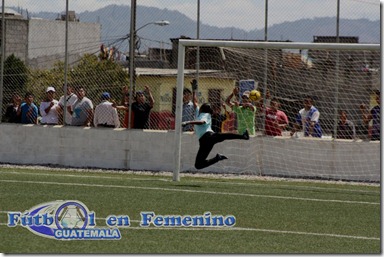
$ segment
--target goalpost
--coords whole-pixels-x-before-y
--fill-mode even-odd
[[[375,104],[375,90],[380,89],[380,44],[374,44],[261,42],[241,41],[200,40],[179,40],[174,149],[175,153],[173,181],[180,181],[180,171],[195,171],[194,162],[198,146],[198,138],[190,133],[183,133],[181,129],[183,88],[190,85],[185,78],[186,56],[187,50],[199,45],[202,58],[205,50],[206,58],[215,63],[217,77],[200,77],[199,92],[202,99],[208,101],[208,91],[217,88],[222,93],[219,97],[222,101],[231,93],[236,81],[251,79],[256,81],[263,98],[261,102],[265,106],[269,106],[268,94],[279,101],[281,110],[288,116],[289,124],[284,130],[282,136],[275,137],[265,136],[265,108],[257,110],[256,121],[256,136],[247,141],[233,141],[220,143],[214,147],[209,158],[219,152],[225,154],[230,158],[201,171],[202,172],[227,173],[307,178],[334,179],[365,181],[380,181],[380,141],[369,141],[372,131],[372,120],[367,126],[362,120],[362,103],[368,112]],[[314,100],[314,106],[320,111],[320,123],[322,127],[322,138],[305,137],[303,131],[296,132],[292,138],[289,133],[295,123],[299,110],[303,108],[303,99],[310,95]],[[345,138],[339,127],[340,110],[345,111],[349,120],[354,123],[356,133],[352,139]],[[207,64],[205,69],[213,69]]]

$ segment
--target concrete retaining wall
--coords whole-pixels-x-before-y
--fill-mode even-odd
[[[151,131],[116,129],[51,126],[8,124],[0,124],[0,162],[18,164],[50,164],[74,167],[87,167],[134,170],[167,171],[172,171],[174,166],[174,131]],[[226,141],[215,146],[210,157],[214,156],[218,152],[226,155],[230,158],[200,171],[203,172],[233,173],[297,177],[311,177],[366,181],[380,181],[380,142],[372,142],[341,140],[334,141],[325,139],[306,139],[255,137],[247,141],[240,140]],[[181,171],[197,171],[194,167],[194,161],[198,147],[198,141],[195,135],[186,132],[182,136]]]

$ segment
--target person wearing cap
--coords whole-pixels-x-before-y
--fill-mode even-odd
[[[255,120],[256,108],[249,99],[250,91],[244,91],[241,98],[241,104],[236,100],[231,102],[232,97],[239,95],[239,87],[235,87],[232,93],[228,96],[226,100],[226,104],[231,107],[237,118],[237,127],[238,133],[244,133],[247,129],[250,135],[255,135]]]
[[[57,125],[59,120],[58,113],[58,102],[55,98],[54,100],[55,94],[55,88],[51,86],[49,86],[46,90],[46,96],[43,102],[41,102],[40,107],[40,113],[42,117],[41,120],[41,124],[44,125]]]
[[[111,97],[109,92],[103,92],[101,96],[101,98],[102,102],[98,105],[96,106],[94,114],[93,122],[95,127],[101,127],[118,128],[120,125],[120,123],[118,115],[117,110],[110,101]]]
[[[145,90],[143,91],[137,91],[136,94],[135,101],[132,105],[132,110],[134,114],[134,127],[132,128],[139,129],[146,129],[150,126],[148,126],[148,121],[151,109],[153,108],[154,104],[154,100],[151,92],[148,86],[145,86]],[[148,96],[148,103],[146,100],[145,92]]]
[[[71,84],[67,84],[67,91],[66,95],[61,96],[59,100],[59,104],[58,109],[59,114],[60,124],[71,125],[72,117],[72,116],[68,110],[72,108],[73,104],[77,101],[77,97],[75,93],[73,92],[73,88]],[[65,121],[63,121],[64,105],[64,100],[67,109],[65,119]],[[63,88],[64,90],[64,85]]]
[[[68,108],[68,110],[72,116],[71,126],[83,126],[87,127],[91,126],[91,122],[93,121],[93,104],[91,100],[85,96],[86,94],[84,87],[80,86],[79,86],[75,88],[75,93],[77,97],[77,99],[73,106],[70,108]]]

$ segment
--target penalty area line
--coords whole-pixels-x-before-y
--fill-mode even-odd
[[[144,190],[167,191],[179,192],[192,193],[209,194],[214,195],[239,196],[250,197],[264,198],[284,200],[310,201],[317,202],[338,203],[355,204],[380,205],[380,203],[375,202],[353,201],[346,200],[324,199],[308,198],[283,196],[267,195],[248,194],[242,193],[225,192],[209,191],[203,191],[187,189],[174,189],[170,188],[148,187],[135,186],[117,185],[108,185],[96,184],[74,183],[55,182],[39,181],[13,180],[0,180],[0,182],[9,183],[18,183],[51,185],[68,186],[96,187],[103,188],[119,188]]]
[[[269,184],[253,183],[248,183],[227,181],[223,182],[224,181],[203,181],[196,178],[189,177],[193,183],[216,184],[220,184],[235,185],[257,187],[267,187],[280,190],[286,188],[292,189],[292,188],[303,191],[304,190],[320,190],[326,192],[330,192],[334,191],[344,193],[366,193],[374,195],[379,195],[380,191],[367,190],[363,190],[343,189],[332,187],[307,186],[291,185],[277,185],[277,186]],[[0,174],[23,175],[41,176],[60,177],[90,178],[97,179],[109,179],[120,180],[122,177],[104,176],[109,173],[101,173],[102,175],[90,175],[68,174],[58,174],[27,172],[4,171],[0,171]],[[169,182],[169,179],[157,178],[129,178],[125,177],[124,179],[128,180],[147,181],[154,181]],[[124,175],[121,173],[114,173],[118,175]]]
[[[380,238],[372,237],[359,236],[347,235],[338,234],[320,233],[309,232],[295,231],[277,230],[267,229],[249,228],[239,227],[226,227],[222,228],[210,227],[140,227],[142,226],[134,227],[130,226],[128,227],[118,227],[119,229],[146,230],[170,230],[197,231],[201,230],[201,231],[205,230],[216,231],[247,231],[267,233],[287,234],[298,235],[310,236],[325,237],[330,237],[347,239],[364,240],[371,240],[380,241]],[[1,226],[7,226],[7,223],[0,223]],[[132,220],[131,222],[139,223],[141,221]]]

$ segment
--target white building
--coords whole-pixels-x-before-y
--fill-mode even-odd
[[[55,63],[59,61],[64,61],[66,28],[65,23],[65,19],[55,20],[35,19],[37,18],[26,19],[20,14],[8,8],[5,13],[6,20],[5,21],[5,51],[6,57],[13,54],[19,58],[32,68],[50,68]],[[99,49],[101,38],[101,25],[97,23],[84,23],[80,22],[76,19],[72,19],[68,25],[68,40],[69,64],[74,63],[83,55],[87,53],[97,53]],[[0,22],[2,17],[0,13]]]

